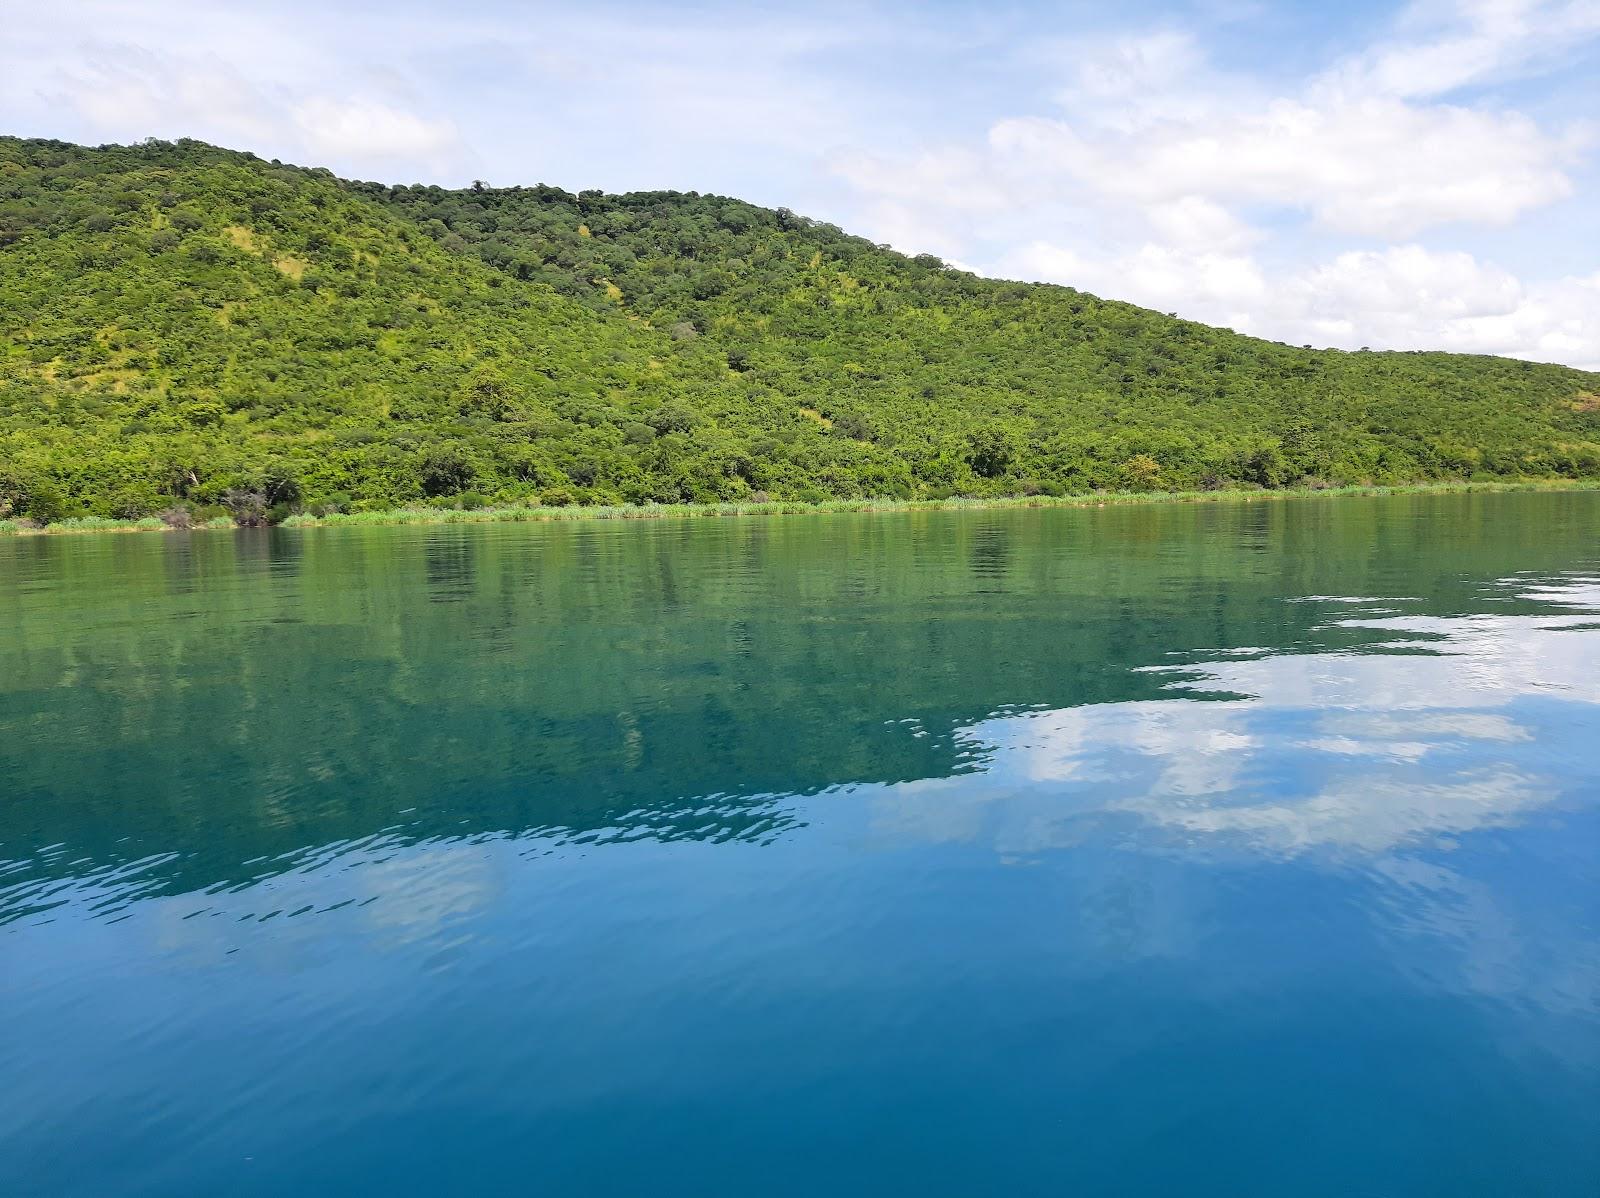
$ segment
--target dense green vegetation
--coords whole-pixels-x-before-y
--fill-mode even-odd
[[[1263,342],[1058,287],[992,281],[899,254],[789,213],[692,193],[572,194],[548,187],[462,190],[355,183],[190,141],[92,149],[52,142],[0,139],[0,516],[52,520],[81,516],[276,519],[295,511],[375,510],[404,504],[737,502],[1408,482],[1434,479],[1600,477],[1600,375],[1488,357],[1312,351]]]

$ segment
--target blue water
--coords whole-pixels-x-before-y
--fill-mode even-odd
[[[1600,1195],[1600,495],[1471,495],[1215,506],[0,539],[0,1193],[9,1195],[634,1194]]]

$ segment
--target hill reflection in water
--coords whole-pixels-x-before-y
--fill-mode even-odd
[[[341,845],[509,834],[592,841],[640,837],[769,840],[804,818],[788,797],[853,786],[921,781],[924,793],[959,792],[963,773],[1099,776],[1139,757],[1162,777],[1143,797],[1150,823],[1197,828],[1230,822],[1221,809],[1191,807],[1240,772],[1272,768],[1260,746],[1318,747],[1330,763],[1407,758],[1438,787],[1427,731],[1511,748],[1529,735],[1504,719],[1405,714],[1563,693],[1593,702],[1593,640],[1570,605],[1594,602],[1594,582],[1565,572],[1590,544],[1589,496],[1498,496],[1136,510],[964,513],[786,519],[19,541],[0,546],[13,621],[0,635],[0,768],[14,797],[0,811],[0,847],[14,873],[60,879],[139,864],[139,885],[162,893],[246,883]]]

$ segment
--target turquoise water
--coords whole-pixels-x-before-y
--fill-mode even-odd
[[[1574,1195],[1600,1190],[1600,496],[1540,494],[1296,501],[1258,505],[42,538],[0,542],[0,1190],[9,1195],[664,1194]]]

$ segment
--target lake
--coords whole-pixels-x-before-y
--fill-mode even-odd
[[[681,1194],[1572,1195],[1600,1194],[1600,493],[1313,499],[1241,504],[0,539],[0,1188],[9,1195]]]

